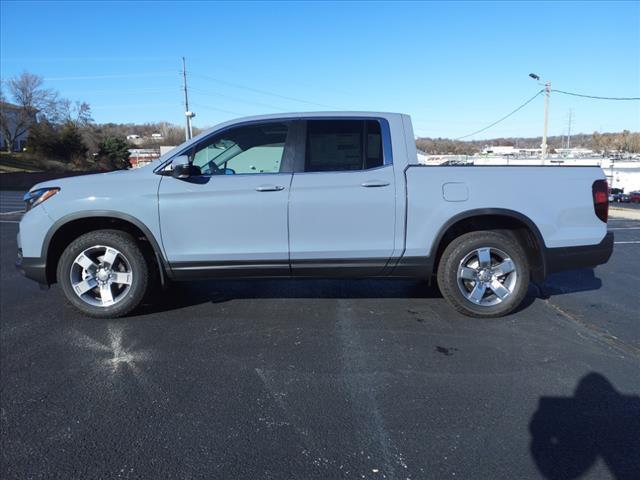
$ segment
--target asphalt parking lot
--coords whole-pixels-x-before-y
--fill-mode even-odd
[[[1,478],[158,478],[259,479],[594,478],[640,479],[640,221],[612,219],[609,226],[617,234],[614,254],[608,265],[551,276],[544,285],[532,288],[523,309],[505,319],[472,320],[454,313],[434,289],[417,282],[392,280],[316,281],[222,281],[180,284],[131,317],[110,322],[84,318],[65,303],[57,286],[46,292],[14,270],[17,224],[21,208],[18,194],[0,191],[0,374]]]

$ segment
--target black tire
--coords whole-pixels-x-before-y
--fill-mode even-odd
[[[452,241],[443,252],[438,267],[437,277],[438,285],[443,296],[457,311],[467,316],[485,318],[500,317],[509,314],[521,304],[528,290],[530,270],[526,253],[515,237],[507,231],[480,231],[464,234]],[[499,277],[491,277],[501,282],[504,287],[508,283],[510,292],[501,299],[493,291],[490,286],[479,301],[487,304],[477,304],[467,297],[463,291],[469,296],[478,281],[481,288],[483,284],[480,280],[466,280],[459,276],[459,270],[463,262],[471,255],[473,260],[474,251],[490,249],[493,268],[497,262],[496,252],[505,253],[512,262],[514,275],[510,272],[507,276]],[[478,279],[483,275],[490,275],[492,268],[482,269],[478,264],[477,270]],[[504,292],[498,284],[498,291]],[[493,281],[482,276],[488,282]],[[490,302],[499,302],[492,306]]]
[[[77,309],[87,316],[98,318],[115,318],[123,316],[135,309],[142,301],[148,288],[150,275],[148,262],[132,236],[125,232],[117,230],[96,230],[82,235],[69,244],[62,254],[58,263],[57,272],[57,279],[68,301]],[[72,285],[71,274],[76,258],[82,253],[95,246],[109,247],[119,251],[126,260],[130,268],[131,280],[129,287],[114,304],[107,306],[98,306],[87,303],[74,290]]]

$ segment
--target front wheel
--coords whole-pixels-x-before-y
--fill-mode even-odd
[[[438,285],[445,299],[458,311],[468,316],[479,317],[500,317],[508,314],[518,307],[526,295],[529,282],[529,267],[526,254],[515,238],[506,233],[499,232],[479,231],[465,234],[453,240],[444,251],[438,267]]]
[[[114,230],[98,230],[84,234],[73,241],[64,251],[59,260],[57,271],[57,278],[68,301],[84,314],[97,318],[113,318],[125,315],[138,306],[144,297],[149,281],[149,271],[147,262],[133,237],[125,232]]]

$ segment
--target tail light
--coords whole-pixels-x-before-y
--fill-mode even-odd
[[[593,183],[592,189],[594,206],[595,213],[598,218],[602,221],[606,223],[608,219],[608,209],[609,205],[608,194],[608,185],[606,180],[598,180]]]

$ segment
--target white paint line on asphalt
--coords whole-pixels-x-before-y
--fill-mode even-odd
[[[617,227],[615,228],[610,228],[607,230],[640,230],[640,227]]]
[[[619,242],[614,242],[614,244],[640,244],[640,241],[617,241]]]
[[[0,220],[0,223],[20,223],[19,221],[7,220]]]
[[[13,214],[22,213],[25,211],[23,210],[15,210],[17,211],[1,212],[0,211],[0,215],[9,215]]]

